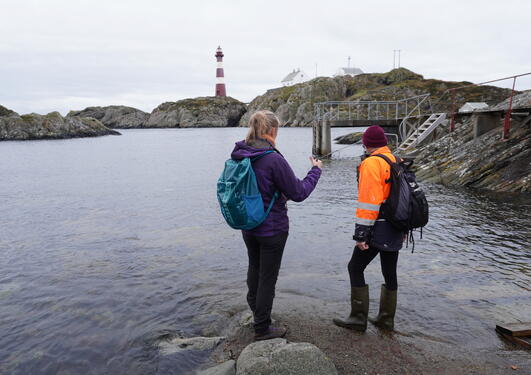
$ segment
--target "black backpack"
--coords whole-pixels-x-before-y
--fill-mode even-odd
[[[417,183],[415,174],[411,169],[413,161],[409,160],[407,161],[395,156],[397,161],[394,164],[387,156],[380,154],[374,155],[381,158],[389,164],[391,168],[389,181],[391,184],[390,194],[386,201],[381,205],[380,216],[390,223],[396,228],[404,232],[410,234],[409,238],[413,241],[412,230],[420,228],[422,237],[422,228],[428,223],[429,215],[428,203],[424,193]]]

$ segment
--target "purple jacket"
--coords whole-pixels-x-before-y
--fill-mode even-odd
[[[317,167],[313,167],[302,181],[297,178],[288,163],[278,151],[266,155],[253,162],[253,169],[256,176],[258,187],[261,193],[264,204],[264,209],[267,209],[274,194],[277,190],[281,193],[280,197],[276,200],[268,216],[261,225],[251,230],[243,231],[247,234],[263,237],[270,236],[289,231],[289,220],[287,214],[287,200],[292,200],[296,202],[300,202],[306,199],[314,189],[321,175],[321,170]],[[274,148],[266,141],[258,140],[249,145],[242,141],[236,143],[231,155],[231,159],[240,160],[246,157],[254,157]]]

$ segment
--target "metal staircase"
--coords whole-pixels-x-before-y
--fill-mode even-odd
[[[433,130],[446,120],[446,113],[435,113],[431,115],[430,114],[429,118],[410,134],[402,143],[397,149],[402,152],[408,149],[416,147],[421,142],[433,132]]]

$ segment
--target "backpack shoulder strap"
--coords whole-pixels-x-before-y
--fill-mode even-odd
[[[379,157],[383,159],[391,166],[394,164],[388,157],[382,154],[377,154],[373,155],[370,156],[374,156]],[[397,159],[398,161],[398,158]]]
[[[401,159],[395,155],[394,155],[396,159],[396,162],[394,163],[386,156],[382,154],[377,154],[373,155],[370,156],[372,156],[379,157],[383,159],[388,163],[391,168],[391,171],[395,170],[395,168],[397,168],[398,163],[402,162],[401,161]],[[389,178],[384,182],[389,183],[391,180],[392,173]]]
[[[253,162],[259,159],[268,154],[276,152],[275,150],[269,150],[257,156],[250,158],[251,160],[251,162]]]

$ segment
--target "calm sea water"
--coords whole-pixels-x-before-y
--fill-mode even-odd
[[[84,139],[0,143],[0,374],[180,374],[196,368],[205,358],[200,352],[163,357],[155,346],[157,339],[167,333],[200,334],[234,304],[244,304],[246,259],[239,233],[228,228],[219,214],[215,194],[215,183],[235,141],[244,137],[245,129],[212,129],[123,130],[123,135]],[[530,201],[525,197],[477,193],[433,185],[425,186],[431,205],[431,220],[413,254],[403,250],[399,263],[400,302],[397,318],[401,331],[413,336],[427,335],[488,353],[509,350],[492,330],[497,322],[528,321],[531,314],[531,255],[529,249]],[[344,150],[327,164],[317,190],[304,204],[290,203],[291,231],[278,284],[279,293],[303,295],[327,302],[343,302],[349,285],[346,266],[351,254],[356,191],[355,172],[359,145]],[[279,147],[301,178],[309,168],[311,129],[284,129],[280,132]],[[367,282],[377,287],[381,280],[377,261],[367,269]],[[349,130],[334,129],[335,137]]]

